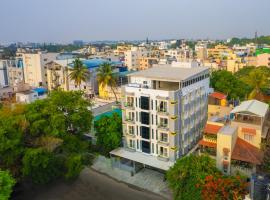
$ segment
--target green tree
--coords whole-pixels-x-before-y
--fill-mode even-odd
[[[24,176],[27,177],[31,178],[31,179],[34,183],[38,183],[42,184],[47,183],[60,176],[62,172],[60,165],[60,159],[56,159],[56,157],[50,152],[46,150],[41,148],[36,148],[38,149],[28,149],[25,154],[23,158],[23,166],[22,171]]]
[[[21,114],[23,111],[24,113],[24,108],[20,106],[15,106],[13,109],[9,108],[2,108],[0,111],[0,166],[2,166],[2,168],[6,169],[12,166],[12,173],[15,174],[19,171],[18,170],[14,165],[18,161],[22,154],[24,150],[23,145],[23,133],[27,125],[26,124],[25,120]]]
[[[247,183],[244,179],[244,177],[236,176],[224,176],[216,167],[215,160],[205,155],[197,156],[199,155],[190,155],[178,160],[173,167],[169,169],[166,175],[167,177],[170,188],[173,190],[174,195],[174,199],[179,200],[206,200],[211,199],[226,200],[241,199],[246,193]]]
[[[67,168],[66,164],[73,154],[81,157],[81,163],[85,164],[90,163],[93,157],[90,153],[89,143],[84,141],[82,137],[84,133],[88,133],[91,129],[92,121],[91,103],[82,97],[83,93],[79,91],[75,92],[53,91],[48,98],[43,100],[39,100],[27,105],[22,105],[4,106],[0,111],[0,167],[4,169],[9,169],[17,180],[30,179],[37,183],[46,183],[53,180],[58,177],[63,177],[68,173],[67,177],[71,177],[77,173],[81,168],[70,165],[72,167]]]
[[[12,177],[8,171],[2,171],[0,168],[0,200],[7,200],[9,199],[12,192],[12,189],[15,184],[16,183],[14,178]]]
[[[43,134],[47,134],[55,136],[63,136],[67,134],[72,134],[80,136],[85,133],[89,132],[91,130],[92,118],[93,120],[92,112],[89,110],[91,106],[91,102],[86,100],[82,97],[83,93],[79,91],[66,92],[62,91],[53,91],[47,99],[40,101],[36,101],[28,105],[26,113],[26,117],[30,124],[29,129],[30,134],[34,136],[39,136]]]
[[[67,171],[65,175],[65,178],[68,179],[73,179],[77,177],[83,168],[82,157],[83,156],[76,154],[78,155],[72,155],[68,157],[65,164]]]
[[[111,117],[105,116],[101,117],[96,123],[95,121],[95,125],[97,140],[97,144],[101,151],[102,152],[106,155],[108,155],[110,151],[120,146],[122,137],[122,121],[120,116],[116,113],[114,113]]]
[[[116,101],[118,101],[117,96],[115,92],[115,88],[117,84],[117,77],[114,75],[111,64],[107,63],[103,63],[97,70],[97,78],[98,82],[103,89],[104,89],[108,86],[110,87],[115,97]]]
[[[201,189],[197,187],[197,184],[207,176],[213,174],[218,173],[218,170],[216,169],[214,160],[209,157],[204,155],[203,156],[191,155],[178,160],[173,167],[169,169],[166,175],[169,185],[169,186],[173,191],[175,199],[180,200],[189,200],[191,199],[196,200],[201,199]]]
[[[241,80],[239,79],[230,72],[223,70],[219,70],[217,71],[212,72],[210,80],[210,84],[215,90],[226,94],[226,96],[227,94],[229,99],[238,99],[243,100],[246,98],[250,91],[250,87],[245,83]]]
[[[79,58],[78,58],[73,61],[73,68],[69,69],[71,71],[69,75],[69,76],[75,83],[79,88],[81,91],[81,84],[82,82],[86,82],[90,77],[90,73],[88,69],[82,62]]]
[[[252,89],[251,93],[250,93],[248,98],[250,99],[254,99],[255,97],[260,98],[260,97],[262,94],[262,93],[261,89],[269,86],[269,82],[268,77],[264,71],[261,69],[257,68],[253,70],[248,74],[248,76],[243,78],[243,79]]]

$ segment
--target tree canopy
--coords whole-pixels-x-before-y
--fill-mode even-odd
[[[104,116],[100,118],[96,123],[95,121],[95,125],[97,140],[97,145],[101,152],[102,152],[106,155],[108,155],[110,151],[120,146],[122,137],[122,121],[120,116],[116,113],[115,113],[111,116]]]
[[[69,75],[70,79],[74,81],[77,87],[78,85],[80,90],[81,88],[81,84],[82,82],[86,82],[90,77],[90,71],[88,69],[82,62],[79,58],[78,58],[73,61],[73,68],[69,69],[70,70],[70,74]]]
[[[247,96],[250,93],[251,89],[248,85],[234,75],[232,73],[225,70],[220,70],[216,71],[213,71],[211,75],[210,82],[211,87],[212,87],[217,91],[227,94],[229,99],[237,99],[244,100]]]
[[[77,92],[70,92],[56,91],[51,93],[47,99],[42,100],[38,100],[30,104],[24,105],[18,104],[10,107],[4,106],[0,111],[0,167],[4,169],[9,169],[17,180],[29,179],[36,183],[46,183],[53,180],[58,177],[73,178],[77,176],[81,169],[86,156],[90,158],[87,153],[89,150],[90,144],[82,138],[84,133],[90,133],[93,117],[90,109],[91,103],[83,98],[83,93],[79,91]]]
[[[0,168],[0,200],[7,200],[9,199],[12,192],[12,189],[15,184],[15,180],[10,174],[8,171],[2,171]]]
[[[103,63],[97,70],[97,78],[98,82],[103,89],[107,87],[108,86],[110,87],[115,97],[116,101],[118,101],[117,98],[117,96],[115,92],[115,88],[117,83],[117,78],[113,71],[111,64],[107,63]]]
[[[244,180],[239,177],[223,176],[221,172],[217,169],[215,165],[215,161],[209,157],[205,155],[197,156],[199,155],[190,155],[178,160],[173,167],[169,169],[166,175],[170,187],[173,191],[175,200],[187,200],[191,199],[195,200],[222,199],[233,199],[233,195],[240,197],[246,193],[245,189],[246,185]],[[209,193],[209,196],[206,195]]]

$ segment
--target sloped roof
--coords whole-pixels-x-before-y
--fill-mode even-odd
[[[213,142],[209,142],[202,139],[202,140],[199,141],[199,145],[205,146],[213,148],[217,148],[217,144]]]
[[[265,103],[261,102],[257,100],[248,100],[243,102],[238,106],[235,107],[231,112],[231,113],[248,112],[252,113],[261,117],[265,117],[266,114],[269,107],[269,105]]]
[[[258,164],[256,165],[261,164],[263,156],[262,152],[258,148],[254,146],[242,139],[238,137],[232,153],[232,159],[237,160],[244,161],[249,163]]]
[[[209,124],[207,123],[204,129],[204,133],[213,134],[215,134],[216,135],[222,127],[222,126],[211,124]]]
[[[219,92],[214,92],[209,95],[209,96],[220,100],[225,99],[226,99],[227,95],[224,94]]]

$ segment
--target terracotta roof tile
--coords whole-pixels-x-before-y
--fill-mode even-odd
[[[262,152],[258,148],[254,146],[242,139],[238,137],[233,151],[232,154],[232,159],[237,160],[243,161],[259,165],[260,164],[261,164],[263,156]]]
[[[215,143],[206,141],[202,139],[202,140],[199,141],[199,145],[205,146],[213,148],[216,148],[217,146],[217,144]]]
[[[209,95],[209,96],[220,100],[228,98],[226,97],[228,96],[224,94],[219,92],[214,92]]]
[[[217,134],[222,127],[222,126],[215,125],[211,124],[206,124],[205,128],[204,129],[204,133],[213,134]]]

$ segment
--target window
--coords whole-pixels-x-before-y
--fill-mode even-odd
[[[134,103],[134,101],[133,97],[127,97],[126,107],[127,106],[128,106],[132,107]]]
[[[152,137],[150,138],[154,139],[154,130],[152,128]]]
[[[149,118],[149,113],[145,112],[141,112],[141,123],[146,125],[150,125],[149,124],[150,119],[149,121],[150,116]]]
[[[168,157],[168,149],[166,148],[161,146],[160,149],[159,155],[163,157]]]
[[[140,100],[141,109],[148,110],[149,110],[149,97],[141,97]]]
[[[253,135],[248,134],[244,134],[244,139],[247,141],[252,141],[253,139]]]
[[[135,141],[130,139],[129,142],[129,148],[133,148],[134,150],[135,146]]]
[[[148,127],[142,126],[141,127],[141,134],[142,138],[146,139],[150,139],[150,129]]]
[[[154,144],[152,142],[151,152],[154,153]]]
[[[165,101],[160,101],[159,104],[158,111],[161,112],[167,112],[167,102]]]
[[[147,153],[149,154],[150,152],[150,142],[144,141],[142,139],[142,152]]]
[[[166,118],[160,118],[159,123],[160,121],[159,126],[162,127],[166,127],[164,128],[168,127],[168,119]]]
[[[128,112],[127,117],[127,121],[134,121],[134,112]]]
[[[164,142],[168,142],[168,134],[166,133],[160,133],[160,141]]]
[[[133,135],[134,135],[134,127],[132,126],[128,126],[128,134]]]

